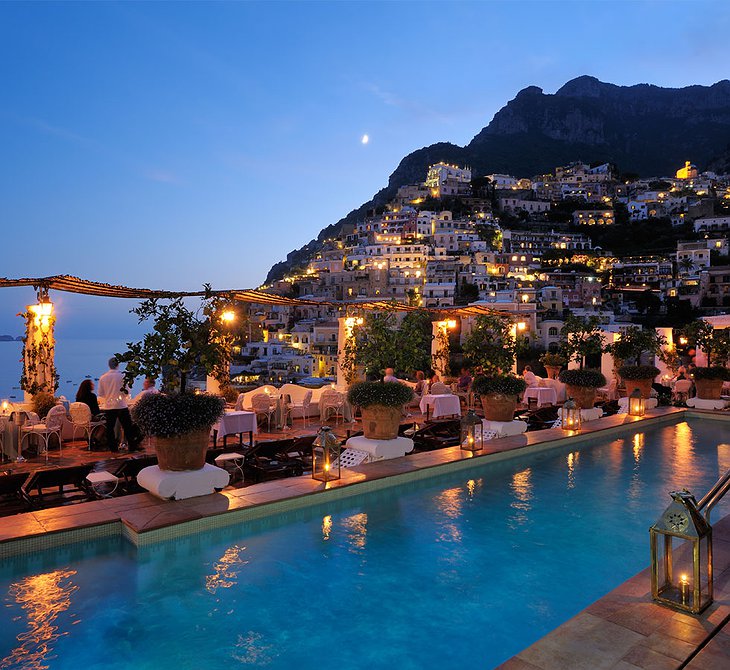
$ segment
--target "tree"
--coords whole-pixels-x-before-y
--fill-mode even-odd
[[[364,367],[366,375],[382,377],[385,368],[395,366],[397,346],[394,327],[395,323],[395,315],[391,310],[386,311],[370,312],[365,316],[363,325],[355,327],[353,333],[356,345],[355,358],[356,364]]]
[[[725,366],[730,358],[730,329],[716,329],[707,321],[700,319],[691,323],[683,330],[683,334],[688,338],[690,346],[700,347],[706,353],[708,362],[708,367],[717,366]]]
[[[579,317],[571,314],[566,319],[561,331],[561,348],[568,359],[579,363],[581,370],[584,366],[586,356],[602,353],[603,347],[602,331],[600,319],[596,316]]]
[[[690,274],[695,268],[695,263],[690,257],[686,257],[681,259],[678,263],[678,268],[682,274]]]
[[[509,371],[514,363],[517,347],[516,339],[513,334],[513,325],[508,318],[495,315],[479,315],[475,320],[473,328],[464,341],[463,350],[471,365],[477,372],[489,375],[505,373]]]
[[[393,366],[400,374],[408,374],[418,370],[428,370],[431,366],[431,354],[432,324],[430,314],[422,309],[418,311],[409,312],[403,319],[396,335],[396,354]]]
[[[616,359],[628,364],[640,365],[642,355],[647,354],[658,356],[662,355],[662,346],[666,344],[666,338],[660,335],[653,329],[646,329],[635,326],[630,326],[621,332],[617,340],[605,347],[604,351],[610,354]]]
[[[635,299],[636,307],[640,313],[645,313],[648,315],[653,315],[657,314],[661,306],[661,299],[650,290],[645,290],[637,295]]]
[[[453,302],[457,305],[466,305],[479,299],[479,289],[477,285],[466,281],[464,277],[460,285],[457,284],[457,293]]]

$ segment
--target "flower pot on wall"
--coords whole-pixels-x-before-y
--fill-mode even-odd
[[[723,383],[723,379],[699,379],[695,379],[696,394],[698,399],[719,400],[721,397]]]
[[[596,397],[597,389],[594,387],[574,386],[566,383],[566,397],[572,398],[576,404],[580,409],[592,409],[594,406]]]
[[[595,401],[597,389],[605,385],[607,380],[600,371],[587,369],[563,370],[560,375],[559,380],[566,385],[566,393],[567,397],[572,397],[577,406],[581,409],[589,409],[593,408]]]
[[[493,393],[481,395],[481,401],[485,419],[497,422],[508,422],[513,421],[518,398],[515,396]]]
[[[553,380],[557,379],[560,372],[561,368],[560,366],[556,366],[544,365],[546,370],[548,378]]]
[[[637,388],[641,394],[642,398],[647,399],[651,397],[652,385],[653,379],[640,379],[630,380],[626,379],[625,382],[626,393],[630,395]]]
[[[210,427],[209,429],[196,431],[173,437],[151,437],[151,444],[155,449],[158,459],[158,464],[161,470],[176,471],[184,471],[199,470],[204,467],[210,432]]]
[[[371,406],[361,408],[363,429],[364,436],[369,439],[382,440],[388,440],[395,439],[398,435],[402,413],[402,407],[392,407],[376,405],[369,405]]]

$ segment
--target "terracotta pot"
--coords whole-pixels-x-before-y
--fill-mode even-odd
[[[650,398],[652,387],[653,378],[648,379],[642,379],[634,380],[624,379],[624,383],[627,395],[631,395],[635,389],[639,389],[641,394],[644,399]]]
[[[720,400],[722,391],[723,380],[719,379],[695,379],[696,395],[700,399]]]
[[[363,428],[363,433],[366,438],[378,440],[389,440],[394,439],[398,436],[398,432],[402,415],[402,408],[377,405],[361,408]]]
[[[549,379],[557,379],[559,374],[561,370],[561,366],[552,366],[544,365]]]
[[[517,402],[517,397],[509,395],[499,394],[488,394],[480,397],[485,418],[490,421],[505,422],[509,422],[513,420]]]
[[[178,436],[166,438],[160,437],[151,437],[151,443],[154,447],[158,458],[158,463],[161,470],[176,471],[184,471],[199,470],[203,468],[209,440],[210,429],[193,432]]]
[[[566,384],[566,397],[572,398],[580,409],[592,409],[594,406],[596,395],[596,388],[592,387],[580,387]]]

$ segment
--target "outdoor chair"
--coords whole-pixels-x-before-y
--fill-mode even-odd
[[[93,421],[91,410],[87,404],[82,402],[75,402],[70,405],[69,411],[72,427],[72,440],[75,440],[77,430],[86,436],[89,450],[91,450],[91,440],[92,434],[97,427],[105,426],[105,422],[101,421]]]
[[[430,395],[439,395],[452,394],[452,390],[449,386],[442,382],[435,382],[431,387],[429,391]]]
[[[319,402],[320,416],[320,422],[323,423],[328,420],[332,413],[334,413],[336,425],[338,416],[344,421],[344,414],[345,398],[343,394],[333,389],[326,389],[321,394]]]
[[[4,516],[17,513],[29,509],[29,505],[23,493],[23,486],[29,477],[29,473],[8,473],[0,474],[0,515]]]
[[[285,448],[285,453],[287,457],[301,463],[303,470],[311,471],[312,467],[313,458],[312,454],[313,444],[317,437],[316,433],[315,435],[310,435],[302,436],[294,439],[291,445]]]
[[[105,469],[112,474],[119,478],[122,482],[122,487],[125,493],[132,493],[144,491],[137,483],[136,478],[140,471],[147,467],[153,466],[158,464],[157,456],[141,456],[117,460],[120,465],[113,465],[109,464]]]
[[[679,402],[686,402],[689,396],[692,386],[692,380],[679,380],[675,382],[672,394],[672,400]]]
[[[271,432],[271,420],[276,412],[276,406],[269,395],[265,393],[261,393],[253,396],[251,400],[253,410],[256,415],[257,420],[262,414],[265,418],[266,416],[268,432]]]
[[[24,496],[30,506],[37,509],[52,505],[93,500],[97,498],[86,479],[87,475],[92,471],[93,464],[82,465],[36,471],[30,478],[24,488]]]
[[[412,437],[416,449],[420,451],[429,451],[446,447],[456,446],[460,444],[461,430],[460,420],[448,420],[429,424],[423,428],[415,432]]]
[[[557,419],[559,414],[559,408],[555,406],[544,406],[522,414],[519,418],[526,422],[528,431],[541,430],[551,427]]]
[[[312,391],[308,390],[300,402],[292,400],[288,403],[286,411],[287,415],[287,419],[293,419],[294,412],[300,412],[303,420],[303,425],[307,427],[307,419],[312,398]]]
[[[302,475],[303,471],[302,463],[287,456],[287,451],[293,444],[292,439],[260,442],[246,452],[243,465],[244,473],[249,476],[255,483],[267,479]]]
[[[62,451],[62,434],[63,424],[66,418],[66,411],[63,405],[55,405],[49,411],[46,417],[45,422],[41,422],[37,414],[33,412],[29,412],[29,417],[21,428],[21,436],[19,453],[22,452],[23,441],[30,436],[34,436],[39,439],[38,446],[38,454],[45,452],[46,463],[48,460],[48,451],[51,438],[54,434],[57,438],[59,446],[59,455]]]

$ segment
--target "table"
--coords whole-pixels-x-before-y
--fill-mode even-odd
[[[217,466],[227,470],[226,465],[229,464],[240,474],[240,480],[244,482],[244,474],[243,465],[245,457],[242,453],[232,452],[221,454],[214,459],[214,461]]]
[[[95,493],[100,497],[112,498],[119,484],[119,478],[112,474],[106,471],[97,471],[95,472],[91,472],[87,475],[86,479],[90,484]],[[107,493],[103,493],[103,485],[107,484],[113,484],[113,488]]]
[[[441,394],[435,395],[427,394],[422,396],[419,405],[421,412],[428,418],[430,413],[433,419],[445,416],[461,416],[461,409],[459,396],[452,394]]]
[[[524,396],[524,402],[527,403],[528,398],[536,398],[538,407],[546,405],[553,405],[557,404],[557,395],[555,389],[548,387],[530,387],[526,389]]]
[[[227,411],[216,424],[212,427],[214,447],[217,443],[218,434],[223,438],[223,446],[226,447],[226,436],[239,434],[239,446],[242,446],[242,436],[244,432],[249,432],[249,444],[253,447],[253,435],[257,433],[256,413],[243,410],[241,411]]]

